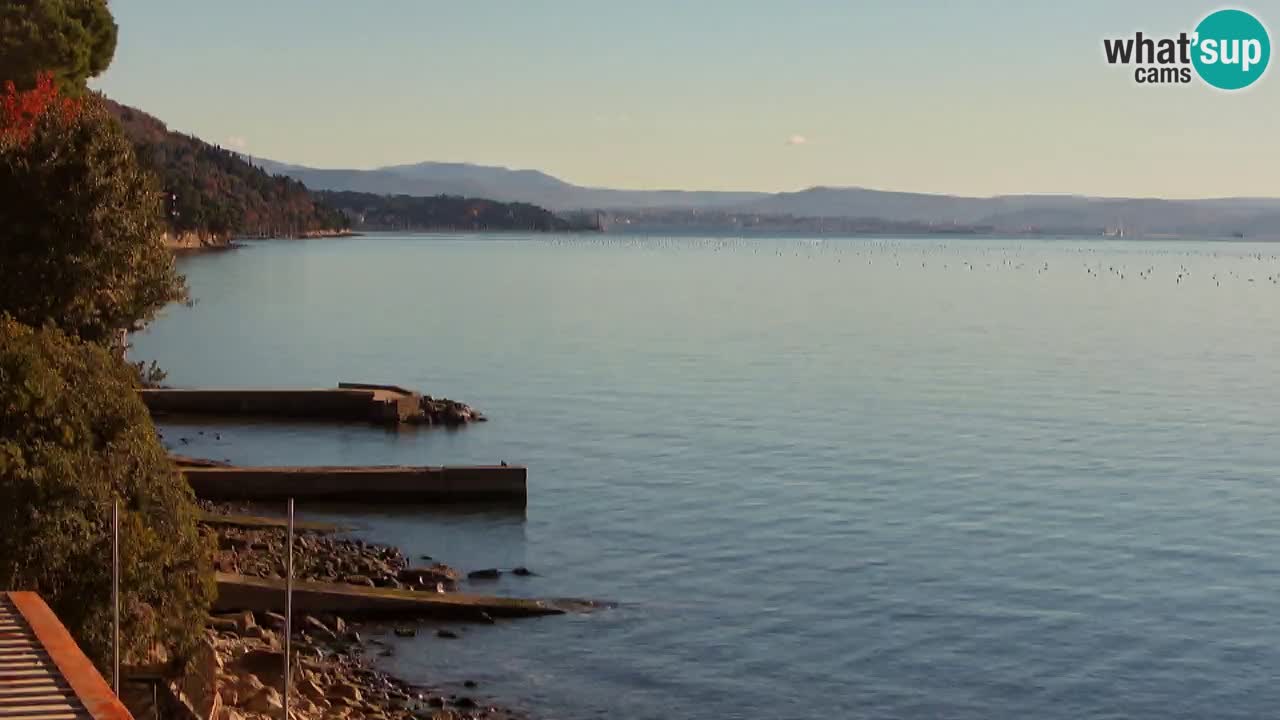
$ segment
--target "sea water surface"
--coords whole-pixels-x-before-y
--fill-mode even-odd
[[[463,568],[529,566],[539,577],[505,577],[484,590],[517,595],[586,597],[617,603],[594,613],[469,627],[459,641],[399,638],[387,668],[412,681],[447,685],[475,679],[471,695],[547,718],[1040,718],[1260,718],[1280,710],[1280,248],[1244,242],[1142,242],[1069,239],[911,238],[798,239],[569,236],[373,235],[351,239],[265,242],[181,261],[198,304],[170,310],[135,342],[134,359],[157,359],[175,386],[330,386],[341,380],[396,383],[475,404],[493,421],[457,431],[298,424],[169,426],[166,437],[184,452],[244,463],[522,463],[530,468],[527,512],[345,507],[360,533]],[[328,517],[334,509],[299,506],[301,516]]]

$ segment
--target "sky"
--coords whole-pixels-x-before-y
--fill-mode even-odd
[[[121,33],[114,61],[93,87],[157,116],[173,128],[258,157],[318,167],[364,168],[432,160],[539,169],[575,184],[616,188],[788,191],[819,185],[975,195],[1053,193],[1170,198],[1279,195],[1280,59],[1253,88],[1230,94],[1200,84],[1147,86],[1134,83],[1132,68],[1108,66],[1103,57],[1102,39],[1188,32],[1218,4],[1179,0],[1079,1],[767,0],[380,0],[365,2],[318,0],[110,0]],[[1280,28],[1280,0],[1259,0],[1244,6],[1272,28]]]

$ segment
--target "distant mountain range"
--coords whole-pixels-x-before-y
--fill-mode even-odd
[[[805,219],[805,227],[815,218],[883,220],[888,223],[910,223],[939,228],[966,227],[1008,233],[1038,232],[1047,233],[1121,234],[1136,237],[1149,236],[1239,237],[1280,239],[1280,198],[1237,198],[1190,200],[1166,200],[1146,198],[1103,198],[1073,195],[1021,195],[978,197],[897,192],[845,187],[816,187],[788,193],[658,190],[624,190],[577,186],[536,170],[521,170],[461,163],[428,162],[384,167],[371,170],[319,169],[255,159],[267,171],[296,178],[312,189],[420,196],[451,195],[536,204],[555,211],[588,210],[613,211],[640,224],[651,211],[662,211],[668,225],[682,210],[693,220],[699,211],[713,211],[736,222],[745,222],[752,216]]]
[[[537,170],[513,170],[508,168],[457,163],[428,162],[384,167],[372,170],[318,169],[254,158],[254,162],[270,172],[294,177],[314,189],[422,196],[455,195],[534,204],[556,211],[608,209],[727,207],[741,205],[769,197],[768,193],[661,190],[653,191],[621,190],[576,186]]]

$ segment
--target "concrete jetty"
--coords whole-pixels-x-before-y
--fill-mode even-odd
[[[395,424],[408,422],[422,414],[422,398],[420,394],[394,385],[378,385],[359,383],[339,383],[338,388],[306,389],[143,389],[139,391],[141,398],[153,415],[175,415],[254,416]]]
[[[562,614],[566,611],[547,601],[517,598],[509,598],[452,592],[443,593],[357,586],[348,584],[295,580],[293,590],[293,610],[305,613],[334,613],[346,616],[377,617],[406,616],[447,619],[472,619],[529,617]],[[280,612],[284,607],[284,581],[225,573],[216,573],[218,595],[213,607],[216,612],[227,612],[244,610]]]
[[[300,500],[337,500],[376,503],[402,502],[442,503],[492,502],[524,506],[527,501],[527,467],[499,465],[495,466],[454,466],[432,467],[410,466],[333,467],[317,466],[289,467],[179,466],[197,497],[213,500],[263,500],[293,498]]]

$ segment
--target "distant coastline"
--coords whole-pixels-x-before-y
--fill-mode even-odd
[[[185,231],[166,231],[163,236],[163,242],[166,248],[177,254],[190,254],[228,250],[240,246],[238,240],[251,238],[256,239],[302,239],[348,237],[360,236],[362,233],[347,229],[308,230],[297,234],[261,236],[235,236],[231,234],[189,230]]]

